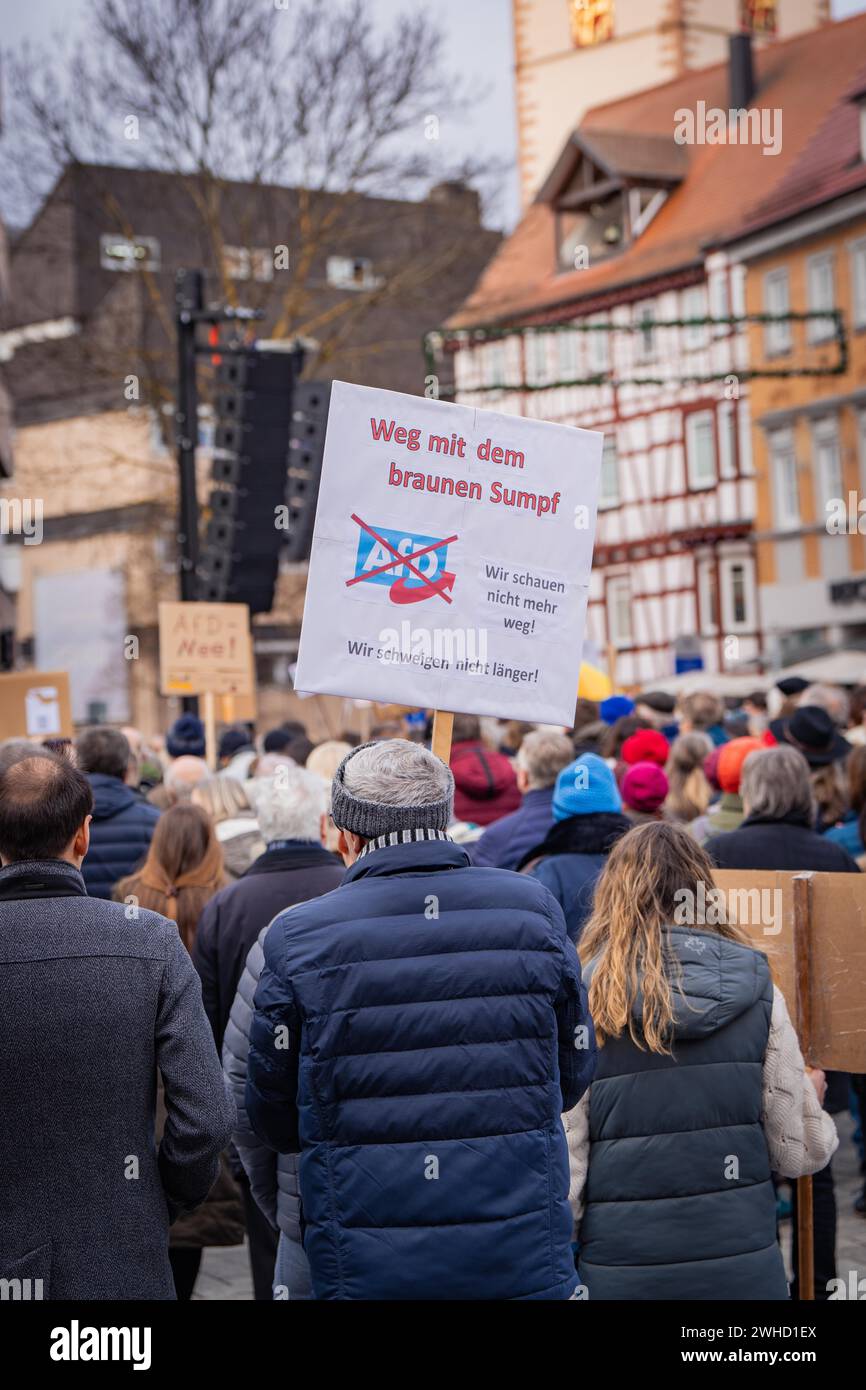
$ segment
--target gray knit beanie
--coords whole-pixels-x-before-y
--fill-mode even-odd
[[[334,775],[331,791],[331,813],[336,826],[370,840],[392,831],[434,829],[444,831],[452,819],[454,788],[453,776],[447,767],[449,787],[447,795],[439,801],[422,804],[399,805],[361,800],[352,795],[345,787],[345,771],[347,763],[363,750],[375,746],[381,740],[373,740],[356,746],[343,758]]]

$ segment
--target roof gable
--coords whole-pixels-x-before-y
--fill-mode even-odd
[[[689,72],[674,80],[590,110],[579,127],[580,144],[572,143],[577,154],[604,160],[623,179],[627,165],[645,169],[673,144],[685,161],[686,171],[644,233],[623,251],[582,269],[557,272],[555,258],[555,213],[549,203],[535,201],[487,267],[471,295],[450,322],[453,327],[531,317],[557,309],[563,316],[575,302],[596,300],[627,291],[638,297],[642,284],[702,266],[706,246],[732,237],[772,188],[777,188],[837,101],[838,92],[857,82],[866,48],[866,15],[859,15],[759,49],[754,56],[757,91],[753,106],[768,116],[780,111],[783,135],[778,154],[765,154],[759,144],[688,144],[677,147],[672,139],[680,111],[698,109],[698,103],[725,112],[728,107],[728,64]]]

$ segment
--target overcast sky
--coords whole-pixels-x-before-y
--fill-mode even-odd
[[[478,102],[473,119],[462,128],[451,128],[443,121],[440,139],[454,142],[459,152],[483,150],[513,165],[515,156],[516,138],[513,79],[513,52],[511,28],[511,0],[436,0],[435,9],[425,0],[370,0],[374,10],[385,22],[399,12],[420,3],[442,25],[447,40],[449,63],[454,72],[484,88],[484,97]],[[3,46],[16,46],[23,39],[48,43],[54,33],[79,29],[91,0],[0,0],[3,10]],[[516,169],[504,189],[501,211],[495,220],[513,224],[519,207]],[[866,9],[866,0],[831,0],[833,16],[840,19]],[[248,0],[252,4],[263,0]]]

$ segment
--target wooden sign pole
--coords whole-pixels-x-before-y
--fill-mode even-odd
[[[794,958],[796,977],[796,1004],[799,1038],[802,1052],[807,1065],[811,1065],[812,1032],[811,983],[811,873],[807,872],[793,876]],[[800,1301],[814,1301],[814,1217],[812,1176],[797,1178],[798,1288]]]
[[[217,768],[216,723],[216,714],[215,695],[211,692],[206,692],[202,695],[204,715],[206,754],[206,760],[211,771],[215,772]]]
[[[436,709],[434,713],[431,749],[434,754],[447,764],[450,764],[450,757],[453,731],[454,713]]]

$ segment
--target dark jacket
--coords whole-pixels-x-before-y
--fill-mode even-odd
[[[776,1234],[776,1202],[762,1122],[763,1066],[769,1033],[773,988],[765,955],[707,931],[671,926],[669,962],[679,961],[684,993],[674,990],[675,1032],[672,1057],[640,1049],[627,1035],[604,1042],[589,1099],[590,1154],[585,1209],[579,1235],[579,1270],[590,1300],[785,1300],[788,1294],[783,1261]]]
[[[530,879],[497,870],[470,867],[465,850],[445,839],[397,844],[366,853],[347,872],[343,887],[277,917],[265,939],[265,964],[255,997],[246,1096],[248,1117],[256,1133],[280,1153],[299,1152],[306,1250],[317,1299],[568,1298],[575,1288],[566,1146],[560,1111],[573,1105],[591,1079],[595,1063],[594,1040],[576,954],[567,940],[561,912],[551,895]]]
[[[490,749],[482,741],[469,740],[454,743],[449,763],[455,780],[454,814],[457,819],[485,826],[514,811],[520,806],[521,799],[512,762],[503,754]]]
[[[802,819],[794,818],[778,821],[772,821],[750,816],[743,821],[739,829],[707,840],[704,848],[717,866],[724,869],[787,870],[801,871],[860,872],[857,864],[843,848],[812,830]]]
[[[90,846],[82,870],[88,896],[110,899],[116,883],[139,867],[147,853],[160,811],[118,778],[99,773],[88,775],[94,798],[93,817],[90,828]]]
[[[280,912],[294,904],[330,891],[343,881],[344,864],[318,845],[297,843],[290,848],[269,850],[256,859],[241,877],[215,895],[207,904],[199,921],[193,947],[193,961],[202,981],[203,1000],[218,1048],[222,1048],[226,1026],[248,953],[262,930]]]
[[[226,1029],[222,1057],[226,1080],[235,1100],[238,1117],[234,1137],[234,1144],[248,1178],[253,1197],[272,1225],[298,1244],[302,1239],[298,1158],[296,1154],[279,1154],[260,1140],[251,1127],[246,1108],[245,1094],[251,1029],[254,1012],[254,998],[264,965],[263,942],[269,927],[265,926],[248,954]]]
[[[544,838],[552,823],[553,786],[547,788],[530,790],[524,794],[522,803],[516,811],[492,823],[474,843],[467,847],[472,863],[480,867],[495,867],[514,870],[527,852]]]
[[[0,1094],[6,1123],[0,1126],[0,1277],[43,1278],[45,1299],[174,1299],[174,1288],[168,1258],[169,1218],[202,1202],[217,1175],[219,1153],[229,1140],[235,1117],[201,1001],[200,983],[175,925],[155,913],[86,897],[82,876],[66,862],[45,861],[0,869]],[[164,1079],[167,1119],[158,1151],[154,1139],[157,1068]]]
[[[633,826],[625,815],[614,812],[597,812],[590,815],[578,815],[553,824],[544,840],[524,856],[520,869],[539,880],[556,898],[564,913],[569,938],[576,943],[591,913],[595,885],[614,843]]]

